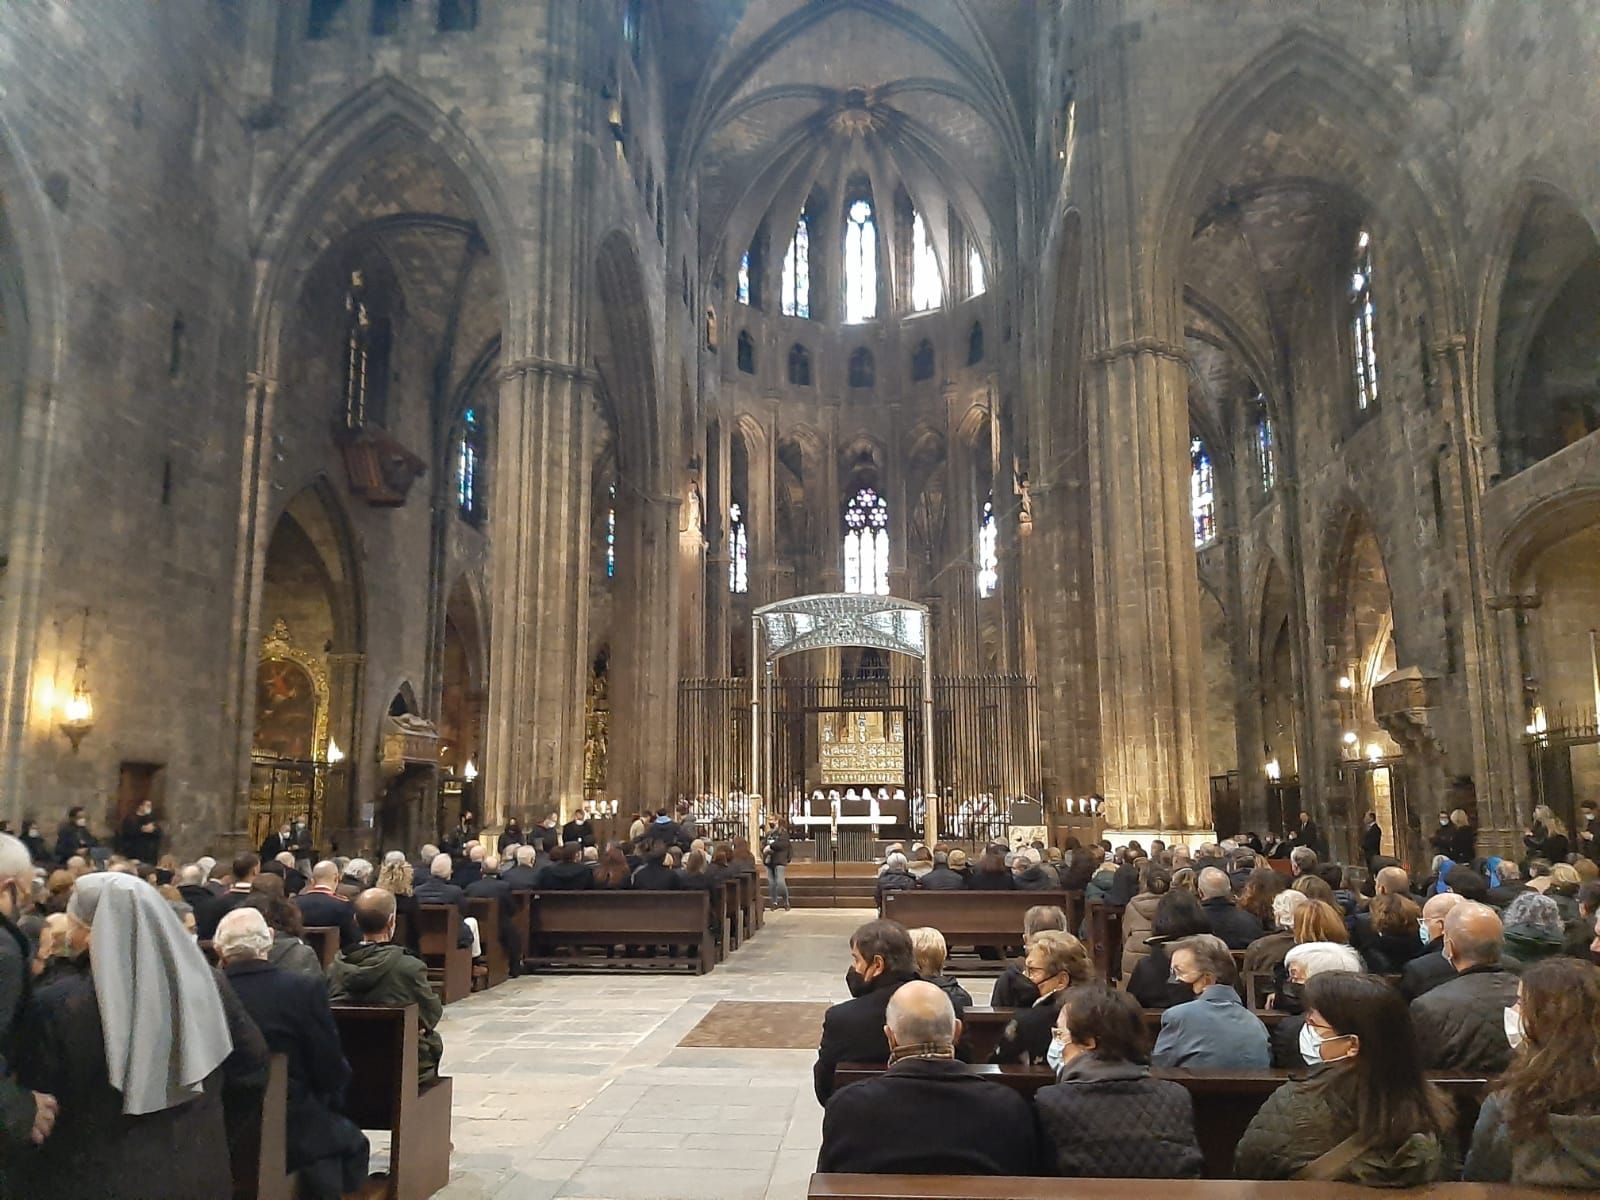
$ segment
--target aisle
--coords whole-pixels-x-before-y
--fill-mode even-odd
[[[453,1183],[441,1194],[446,1200],[584,1198],[591,1200],[792,1200],[803,1198],[820,1139],[820,1112],[810,1083],[815,1050],[678,1046],[718,1002],[810,1002],[803,1009],[719,1009],[720,1040],[783,1041],[821,1015],[818,1005],[844,999],[849,933],[873,913],[860,909],[772,912],[758,935],[707,976],[540,976],[514,981],[451,1006],[440,1028],[446,1047],[443,1070],[455,1079]],[[985,984],[969,984],[980,1004],[988,998]],[[714,1028],[697,1040],[719,1041]]]

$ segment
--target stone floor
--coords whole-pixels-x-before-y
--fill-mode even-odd
[[[784,1200],[803,1199],[820,1140],[820,1113],[811,1086],[812,1050],[681,1048],[677,1044],[719,1000],[836,1001],[844,998],[849,932],[873,914],[865,910],[800,910],[769,914],[763,931],[708,975],[536,976],[513,981],[450,1006],[440,1027],[446,1048],[443,1071],[454,1078],[452,1181],[441,1200],[585,1198],[591,1200]],[[979,1004],[988,1002],[988,981],[965,982]]]

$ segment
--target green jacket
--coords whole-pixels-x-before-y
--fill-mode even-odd
[[[1241,1179],[1286,1180],[1348,1137],[1356,1128],[1354,1111],[1328,1086],[1327,1067],[1305,1080],[1285,1083],[1270,1096],[1250,1124],[1236,1149],[1235,1176]],[[1434,1133],[1415,1133],[1392,1151],[1368,1150],[1358,1155],[1346,1168],[1339,1181],[1370,1186],[1411,1187],[1446,1178],[1454,1170],[1439,1139]]]
[[[331,1003],[398,1007],[414,1003],[419,1007],[419,1081],[428,1082],[437,1078],[443,1046],[435,1027],[442,1016],[443,1005],[428,980],[426,963],[396,944],[364,942],[338,955],[328,970]]]

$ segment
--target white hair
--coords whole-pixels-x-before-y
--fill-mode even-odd
[[[1292,947],[1285,956],[1285,968],[1301,965],[1308,980],[1318,974],[1338,971],[1360,973],[1365,971],[1365,965],[1358,951],[1350,945],[1332,942],[1309,942]]]
[[[1287,930],[1291,928],[1295,912],[1310,900],[1304,893],[1291,889],[1285,889],[1274,897],[1272,904],[1272,911],[1275,923],[1279,929]]]
[[[420,856],[423,860],[430,861],[436,857],[439,853],[438,847],[431,843],[425,843],[421,848],[421,852]]]
[[[273,941],[273,935],[260,911],[249,907],[238,907],[225,914],[217,926],[212,940],[220,959],[246,958],[265,959]]]
[[[0,879],[12,879],[31,881],[33,874],[33,866],[30,853],[25,845],[17,838],[9,834],[0,834]]]
[[[908,861],[903,853],[895,852],[888,855],[886,861],[886,868],[892,870],[905,871],[908,867]]]
[[[447,854],[440,853],[432,858],[430,866],[431,876],[448,879],[452,873],[452,858]]]
[[[202,878],[201,882],[205,882],[209,879],[217,864],[217,860],[213,857],[205,854],[196,860],[196,864],[201,870],[202,874]]]
[[[403,851],[397,850],[391,850],[385,854],[383,861],[384,865],[394,865],[406,862],[406,857]]]
[[[483,856],[482,863],[483,868],[486,874],[492,874],[498,871],[500,866],[500,859],[498,855],[490,853]]]
[[[360,857],[351,859],[346,865],[345,873],[363,882],[370,880],[373,871],[373,867],[370,861]]]
[[[536,857],[535,847],[529,844],[522,844],[517,847],[515,857],[519,865],[528,866],[532,865]]]
[[[178,883],[185,886],[194,886],[202,883],[202,870],[198,864],[192,863],[183,866],[179,872]]]
[[[282,851],[276,857],[276,861],[287,868],[293,868],[296,863],[295,855],[289,851]]]

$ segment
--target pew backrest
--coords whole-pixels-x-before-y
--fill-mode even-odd
[[[325,971],[332,963],[340,950],[340,932],[337,926],[305,926],[302,931],[303,940],[315,950]]]
[[[931,927],[939,930],[950,945],[976,945],[1021,944],[1024,913],[1035,905],[1067,907],[1069,894],[1061,890],[1041,891],[927,891],[908,889],[884,893],[883,916],[910,928]]]
[[[402,1108],[415,1101],[418,1093],[418,1055],[419,1013],[416,1004],[395,1007],[334,1005],[332,1010],[345,1056],[351,1068],[353,1082],[345,1098],[345,1113],[359,1128],[383,1130],[393,1129]]]
[[[861,1175],[816,1173],[811,1176],[806,1200],[1088,1200],[1149,1200],[1150,1196],[1170,1194],[1188,1200],[1371,1200],[1372,1190],[1356,1184],[1313,1182],[1270,1182],[1226,1180],[1064,1179],[1029,1177],[914,1175]],[[1405,1200],[1569,1200],[1571,1194],[1557,1189],[1513,1187],[1504,1184],[1440,1183],[1404,1191]]]

